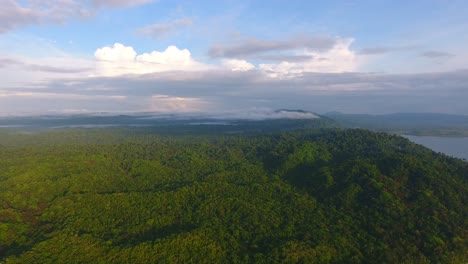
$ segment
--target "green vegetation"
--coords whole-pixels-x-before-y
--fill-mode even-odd
[[[467,263],[468,163],[433,152],[398,136],[361,130],[307,130],[279,133],[207,134],[173,136],[157,134],[151,129],[70,129],[27,134],[2,132],[0,139],[0,263],[282,263]]]

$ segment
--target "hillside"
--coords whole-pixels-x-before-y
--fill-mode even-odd
[[[90,129],[86,131],[71,129],[27,134],[8,134],[0,140],[0,263],[221,263],[225,262],[242,263],[341,263],[345,262],[390,263],[461,263],[467,261],[467,241],[468,163],[432,152],[401,137],[361,130],[305,130],[293,132],[264,134],[158,135],[150,129]]]

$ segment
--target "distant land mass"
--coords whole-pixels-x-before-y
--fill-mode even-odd
[[[324,115],[339,123],[341,127],[352,128],[363,128],[380,131],[392,132],[400,134],[417,135],[450,136],[468,136],[468,116],[464,115],[458,115],[435,113],[400,113],[376,115],[366,114],[347,114],[336,112],[329,112]]]
[[[288,130],[314,128],[327,128],[338,127],[338,124],[331,119],[327,117],[320,116],[314,113],[301,110],[293,110],[282,109],[274,111],[259,111],[216,113],[176,113],[172,114],[150,113],[117,114],[107,113],[64,115],[20,116],[0,117],[0,128],[28,131],[68,128],[95,128],[118,127],[142,127],[151,128],[158,132],[171,131],[169,132],[180,131],[193,132],[213,129],[218,132],[224,132],[229,133],[238,132],[271,131]]]
[[[65,128],[93,128],[116,127],[150,127],[160,131],[167,130],[193,131],[211,129],[212,126],[216,130],[228,133],[239,132],[292,130],[296,129],[317,128],[361,128],[398,134],[415,135],[448,136],[468,136],[468,116],[434,113],[401,113],[377,115],[365,114],[347,114],[336,112],[330,112],[322,115],[302,110],[278,109],[280,110],[264,110],[217,113],[174,113],[170,114],[158,113],[139,113],[123,114],[101,113],[66,115],[18,116],[0,117],[0,128],[14,129],[25,131]]]

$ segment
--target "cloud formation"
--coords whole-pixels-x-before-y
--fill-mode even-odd
[[[310,12],[288,12],[279,4],[264,13],[255,8],[244,8],[246,4],[221,1],[187,5],[175,4],[171,1],[159,1],[157,7],[148,5],[158,0],[0,0],[0,111],[63,109],[79,109],[89,111],[188,111],[228,110],[239,108],[302,108],[314,111],[338,110],[347,112],[388,111],[434,111],[468,113],[467,71],[453,71],[467,67],[468,55],[464,44],[466,28],[457,16],[450,16],[448,11],[424,20],[432,23],[415,23],[408,26],[415,18],[394,20],[401,12],[391,9],[374,10],[389,12],[388,21],[380,20],[371,29],[365,26],[368,18],[360,17],[362,9],[352,14],[329,14],[311,19]],[[340,23],[331,23],[329,17],[344,17]],[[314,35],[303,32],[326,32],[330,35]],[[377,30],[394,25],[395,30],[385,31]],[[453,8],[462,18],[462,8]],[[31,30],[17,30],[29,26],[36,26]],[[340,36],[340,31],[356,35]],[[417,72],[440,72],[429,74],[413,74]],[[387,72],[387,75],[363,72]],[[412,10],[419,10],[420,6],[414,5]],[[145,5],[144,9],[130,8]],[[194,24],[188,16],[197,20]],[[447,21],[442,25],[434,22]],[[353,43],[353,37],[360,38]],[[123,42],[113,44],[117,39]],[[419,12],[426,17],[427,12]]]
[[[91,2],[94,6],[101,7],[128,7],[140,5],[149,3],[157,1],[158,0],[87,0],[85,1]]]
[[[360,50],[359,50],[358,54],[365,55],[380,55],[395,52],[397,52],[406,51],[411,50],[416,48],[413,46],[379,46],[381,47],[376,47],[364,48]]]
[[[284,54],[273,54],[269,55],[262,55],[255,57],[256,59],[264,61],[283,62],[283,61],[294,62],[303,62],[312,60],[315,58],[311,55],[302,55]]]
[[[169,46],[165,51],[153,51],[149,53],[138,54],[131,46],[126,46],[116,42],[113,46],[104,47],[96,50],[95,54],[96,62],[96,76],[115,76],[129,74],[149,74],[158,72],[179,71],[204,71],[210,69],[216,69],[215,65],[204,64],[193,59],[190,52],[186,49],[179,49],[175,46]],[[230,58],[222,59],[220,63],[223,68],[233,71],[245,71],[258,70],[263,76],[271,78],[296,78],[307,72],[345,72],[354,71],[358,68],[359,61],[350,47],[353,41],[352,39],[337,39],[333,46],[323,51],[302,51],[302,55],[290,56],[284,56],[285,59],[293,59],[291,62],[287,61],[283,61],[276,63],[260,63],[257,68],[253,63],[243,59]]]
[[[255,67],[255,66],[245,60],[231,59],[226,59],[222,61],[223,66],[234,71],[248,71],[256,68]]]
[[[305,49],[309,51],[325,51],[333,48],[338,40],[336,38],[326,37],[295,36],[287,40],[264,40],[253,38],[248,39],[234,45],[214,45],[209,49],[208,54],[213,58],[242,58],[260,55],[270,52],[274,52],[289,51],[299,49]]]
[[[322,112],[330,111],[382,113],[434,109],[434,112],[468,113],[468,106],[459,98],[468,98],[466,87],[468,72],[461,71],[427,74],[380,74],[355,72],[359,67],[360,59],[351,48],[352,39],[338,39],[332,47],[325,50],[309,51],[305,50],[296,56],[307,56],[307,60],[286,61],[255,64],[245,59],[225,58],[212,65],[204,64],[194,59],[189,50],[170,45],[164,50],[139,53],[132,47],[118,43],[95,50],[95,61],[91,64],[69,58],[41,60],[29,60],[8,56],[0,58],[0,70],[7,79],[10,72],[19,70],[29,77],[34,73],[48,73],[37,82],[25,82],[14,87],[0,86],[0,103],[3,108],[14,112],[19,111],[17,105],[22,105],[22,109],[33,109],[35,104],[38,110],[80,109],[88,111],[133,112],[145,111],[160,112],[195,112],[228,111],[233,109],[268,108],[272,109],[291,108]],[[67,65],[76,65],[72,69]]]
[[[214,113],[202,116],[215,119],[232,120],[240,119],[253,120],[283,119],[315,119],[320,117],[310,112],[299,111],[289,110],[279,110],[271,109],[267,107],[253,107],[251,108],[243,109],[241,110],[229,111]]]
[[[47,83],[54,79],[71,78],[86,78],[94,72],[94,63],[89,60],[77,57],[63,55],[61,56],[56,56],[49,54],[43,54],[41,58],[28,57],[11,54],[0,54],[0,76],[2,76],[2,81],[0,84],[0,90],[5,89],[10,90],[26,86],[31,87]]]
[[[63,73],[70,74],[86,72],[89,72],[93,69],[89,68],[77,68],[57,66],[45,65],[30,63],[24,62],[20,60],[16,59],[4,58],[0,58],[0,68],[10,68],[14,67],[22,71],[35,71],[53,73],[59,73],[57,74]]]
[[[156,94],[158,95],[152,95],[149,100],[150,101],[150,105],[148,110],[152,112],[161,112],[165,113],[167,112],[171,113],[186,112],[198,112],[202,111],[206,102],[198,98],[183,97],[163,95]]]
[[[45,1],[39,0],[2,0],[0,3],[0,33],[4,33],[19,28],[33,25],[56,24],[63,24],[74,19],[82,19],[92,17],[97,8],[119,8],[135,6],[153,2],[156,0],[49,0]]]
[[[420,55],[424,57],[431,58],[443,58],[455,56],[452,54],[447,52],[439,51],[426,51],[420,54]]]
[[[271,78],[296,78],[307,72],[339,72],[356,71],[360,63],[359,59],[351,48],[354,39],[335,37],[315,37],[303,35],[299,35],[283,40],[263,40],[252,38],[230,45],[215,45],[210,48],[208,54],[213,58],[223,58],[223,65],[245,62],[251,65],[244,68],[232,67],[238,70],[249,70],[255,67],[251,62],[245,60],[255,61],[259,64],[256,68]]]
[[[273,78],[288,78],[301,76],[307,72],[348,72],[357,70],[359,65],[359,61],[354,52],[350,48],[353,41],[352,39],[338,39],[333,46],[325,51],[305,51],[302,56],[308,56],[311,60],[303,60],[288,62],[290,61],[284,61],[274,64],[260,64],[259,68]]]
[[[137,33],[157,39],[165,37],[179,29],[185,27],[192,25],[192,20],[188,18],[180,18],[182,19],[178,19],[164,23],[159,23],[146,26],[137,30]]]
[[[19,62],[15,60],[6,58],[0,58],[0,68],[10,67],[14,65],[17,65]]]
[[[70,19],[88,17],[91,15],[91,11],[87,9],[80,3],[72,0],[60,0],[42,1],[28,0],[24,1],[10,0],[2,0],[0,4],[0,33],[2,33],[18,28],[31,25],[42,24],[51,24],[56,23],[60,24]]]
[[[99,77],[55,79],[36,87],[24,87],[15,89],[14,93],[5,91],[0,99],[3,109],[12,109],[27,102],[42,106],[37,109],[87,109],[91,111],[137,112],[144,111],[167,112],[224,112],[236,109],[264,108],[277,109],[283,108],[308,110],[321,113],[329,111],[338,111],[355,113],[430,112],[461,113],[468,114],[468,106],[463,99],[468,97],[466,86],[468,79],[468,71],[456,71],[439,73],[413,74],[340,73],[303,73],[300,77],[279,79],[266,77],[264,73],[257,69],[246,71],[234,71],[222,67],[214,70],[196,71],[169,71],[140,75],[103,76]],[[50,94],[63,99],[59,101],[48,100]],[[45,93],[41,100],[37,100],[39,93]]]
[[[119,43],[115,43],[113,46],[97,49],[95,53],[96,63],[96,74],[99,76],[114,76],[130,74],[145,74],[158,72],[175,71],[197,71],[206,69],[208,66],[192,59],[190,52],[186,49],[179,49],[175,46],[169,46],[163,51],[153,51],[149,53],[144,53],[140,55],[130,46],[125,46]]]

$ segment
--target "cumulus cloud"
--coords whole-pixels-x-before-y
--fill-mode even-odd
[[[189,26],[192,24],[192,20],[188,18],[180,18],[182,19],[177,19],[166,23],[162,23],[152,24],[144,27],[137,30],[137,33],[148,36],[158,39],[166,36],[180,28]]]
[[[0,73],[4,78],[0,87],[0,99],[1,111],[20,112],[24,109],[38,112],[50,109],[86,109],[90,111],[131,112],[145,111],[160,112],[204,112],[267,107],[274,109],[285,108],[302,109],[318,112],[334,111],[353,112],[380,112],[423,111],[468,113],[466,84],[468,76],[466,71],[447,72],[436,74],[381,74],[356,72],[361,62],[351,47],[353,39],[337,39],[332,47],[325,50],[294,50],[294,55],[309,58],[254,65],[250,60],[223,57],[217,65],[207,65],[194,60],[189,50],[171,46],[163,50],[139,53],[132,47],[117,43],[113,45],[96,49],[95,60],[85,61],[72,58],[37,60],[5,56],[0,56]],[[8,84],[8,77],[17,76],[14,86]],[[34,74],[38,74],[40,82],[29,82]],[[292,114],[284,112],[272,116],[287,116]],[[275,56],[266,53],[254,56]]]
[[[129,74],[146,74],[158,72],[175,71],[195,71],[207,69],[207,65],[198,62],[192,59],[190,52],[186,49],[180,49],[175,46],[169,46],[163,51],[153,51],[149,53],[144,53],[140,55],[131,47],[116,42],[113,46],[97,49],[95,53],[96,63],[96,74],[102,76],[115,76]]]
[[[304,73],[309,72],[338,72],[355,71],[359,64],[354,52],[350,49],[353,39],[335,39],[334,45],[324,50],[304,50],[299,54],[292,56],[277,56],[272,59],[291,59],[291,61],[282,61],[278,63],[261,63],[258,67],[244,59],[226,58],[221,60],[222,68],[235,72],[243,72],[257,69],[266,76],[273,78],[292,78],[300,76]],[[211,67],[194,60],[187,49],[180,49],[175,46],[169,46],[165,51],[155,51],[148,53],[139,54],[131,47],[116,42],[113,46],[104,47],[96,50],[95,54],[96,62],[96,76],[115,76],[129,74],[144,74],[165,72],[172,71],[202,71]],[[271,56],[267,54],[264,56]]]
[[[354,52],[349,48],[353,41],[352,39],[338,39],[333,47],[325,51],[304,51],[304,56],[308,56],[312,59],[306,61],[292,62],[285,61],[274,64],[260,64],[259,68],[265,72],[269,76],[273,78],[290,78],[299,76],[306,72],[348,72],[357,70],[359,65],[359,61]]]
[[[119,61],[134,61],[135,58],[137,54],[133,47],[128,46],[124,46],[124,45],[119,43],[115,43],[112,47],[105,47],[97,49],[95,53],[95,57],[97,60],[104,61],[118,62]]]
[[[146,111],[169,112],[225,112],[229,110],[267,107],[271,109],[287,108],[292,109],[302,109],[320,113],[329,111],[386,113],[397,112],[422,112],[468,113],[466,84],[468,80],[468,71],[459,71],[425,74],[395,74],[357,73],[304,73],[298,78],[288,78],[284,79],[266,78],[262,72],[257,70],[245,71],[230,71],[220,69],[200,72],[165,72],[136,76],[131,75],[110,77],[74,78],[57,79],[44,83],[42,87],[24,87],[14,89],[14,93],[46,93],[41,100],[28,96],[13,96],[10,92],[0,90],[5,95],[0,100],[3,112],[16,112],[20,109],[68,109],[89,109],[93,111],[108,111],[129,112]],[[59,100],[47,99],[49,94],[61,94],[82,95],[82,97],[72,97]],[[119,100],[116,96],[122,96]]]
[[[150,53],[144,53],[136,58],[138,62],[154,63],[164,65],[186,66],[190,66],[193,62],[190,52],[186,49],[181,50],[174,46],[169,46],[166,50],[162,52],[154,51]]]
[[[248,71],[256,68],[255,67],[255,66],[245,60],[231,59],[226,59],[222,61],[223,66],[233,71]]]
[[[361,62],[351,47],[353,39],[334,37],[311,37],[302,35],[279,41],[270,41],[255,39],[250,39],[234,45],[219,45],[211,47],[209,51],[209,55],[214,58],[223,58],[222,62],[225,67],[238,71],[255,69],[254,65],[244,59],[248,58],[257,62],[259,70],[269,77],[274,78],[293,78],[298,77],[307,72],[337,72],[356,71]]]

